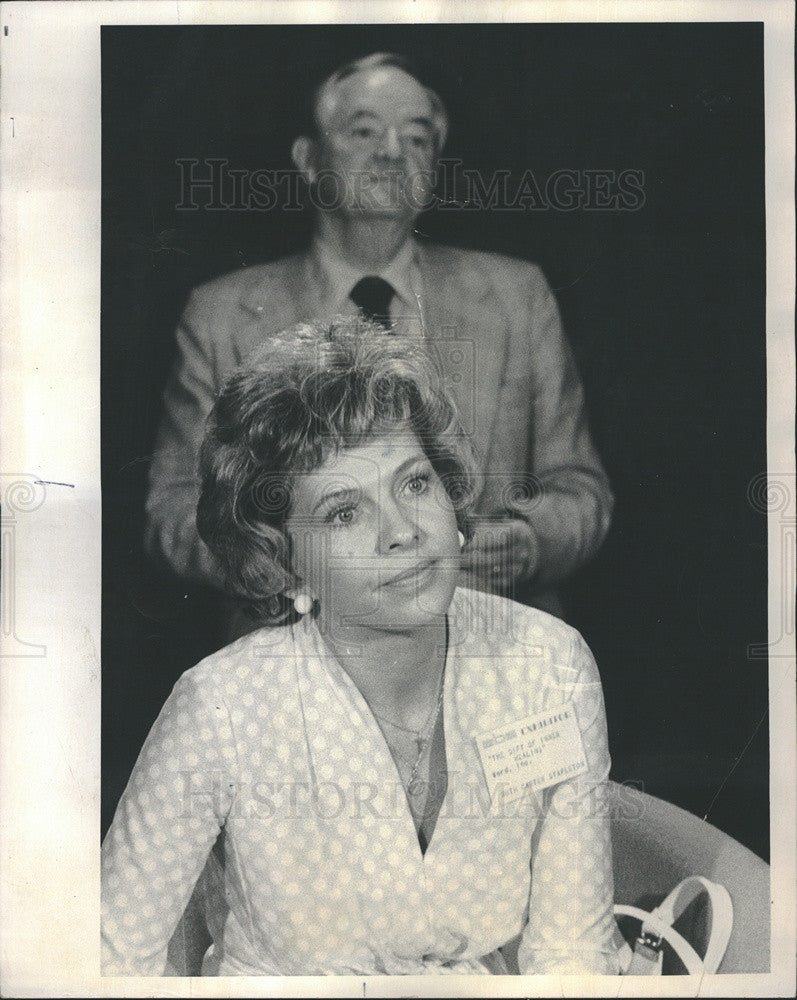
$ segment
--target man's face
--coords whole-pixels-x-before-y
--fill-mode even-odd
[[[322,91],[316,111],[320,136],[315,145],[315,164],[320,175],[318,193],[322,207],[360,216],[413,219],[429,203],[437,146],[432,104],[424,89],[415,79],[396,67],[377,67],[356,73]]]
[[[401,425],[392,432],[367,439],[364,443],[334,453],[315,471],[299,474],[292,484],[293,508],[286,526],[291,539],[294,569],[319,602],[326,622],[333,631],[414,630],[440,620],[450,605],[460,569],[460,551],[456,518],[450,500],[415,434]]]

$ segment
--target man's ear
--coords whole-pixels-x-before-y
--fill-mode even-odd
[[[436,134],[437,142],[436,155],[440,155],[447,139],[448,129],[447,121],[441,119],[437,124]]]
[[[316,162],[316,150],[314,141],[310,137],[302,135],[298,137],[294,142],[291,149],[291,153],[294,164],[310,185],[315,181],[317,171]]]

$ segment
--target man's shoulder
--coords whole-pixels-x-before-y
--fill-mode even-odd
[[[479,275],[493,281],[544,280],[540,267],[533,262],[520,258],[500,253],[467,249],[444,244],[423,243],[418,245],[421,257],[432,266],[447,270],[453,274],[459,274],[466,278],[472,275]]]
[[[302,266],[304,256],[298,253],[272,261],[239,268],[216,277],[198,285],[193,289],[192,295],[195,300],[221,302],[244,300],[256,291],[264,288],[290,286],[296,279],[297,269]]]

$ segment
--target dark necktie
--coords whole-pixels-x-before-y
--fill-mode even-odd
[[[350,294],[350,298],[361,310],[366,318],[382,326],[385,330],[389,330],[391,322],[389,310],[389,306],[394,294],[394,290],[391,284],[381,277],[375,276],[366,276],[356,283]]]

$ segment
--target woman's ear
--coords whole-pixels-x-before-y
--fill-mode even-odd
[[[305,588],[298,587],[289,589],[285,591],[285,597],[292,602],[296,613],[301,616],[310,613],[314,608],[317,602],[313,594]]]
[[[299,136],[294,142],[291,149],[291,153],[294,164],[309,184],[314,183],[317,174],[316,157],[316,150],[314,141],[309,136]]]

